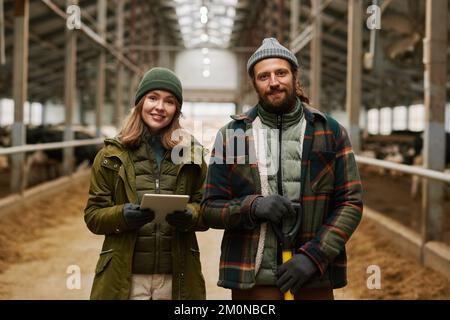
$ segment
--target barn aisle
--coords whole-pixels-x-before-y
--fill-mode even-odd
[[[87,194],[87,178],[75,184],[68,190],[60,192],[53,196],[28,205],[25,211],[19,211],[2,218],[0,233],[0,299],[88,299],[95,266],[103,237],[94,235],[86,228],[83,218],[83,210]],[[334,292],[337,299],[450,299],[450,282],[443,276],[422,266],[416,261],[395,250],[387,240],[380,237],[374,224],[365,218],[348,244],[349,266],[349,286]],[[207,285],[207,299],[230,299],[230,291],[216,286],[222,230],[209,230],[198,234],[203,271]],[[368,289],[366,284],[369,276],[366,269],[370,265],[378,265],[381,271],[381,289]],[[73,280],[74,274],[67,274],[69,266],[79,266],[81,284],[80,288],[69,289],[66,280]],[[69,287],[75,285],[77,282],[69,281]]]

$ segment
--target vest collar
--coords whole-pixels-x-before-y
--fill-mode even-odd
[[[304,102],[301,102],[306,120],[311,123],[312,123],[317,120],[327,121],[326,120],[326,115],[322,112],[312,107],[308,104]],[[252,123],[258,115],[258,104],[257,104],[246,112],[241,114],[233,115],[231,117],[233,120],[238,121],[243,121],[247,123]]]

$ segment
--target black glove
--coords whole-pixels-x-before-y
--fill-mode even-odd
[[[290,200],[280,195],[271,195],[264,197],[259,197],[254,200],[251,207],[251,211],[254,217],[260,220],[265,221],[270,221],[278,224],[284,216],[289,215],[295,215],[295,211],[292,205]]]
[[[134,229],[139,228],[145,224],[151,222],[155,218],[155,214],[153,210],[149,209],[140,209],[139,205],[129,203],[125,203],[123,210],[123,214],[125,219],[125,221],[129,228]]]
[[[180,230],[186,231],[191,225],[193,217],[192,211],[188,208],[186,210],[182,211],[175,211],[172,213],[166,215],[166,221],[171,225]]]
[[[290,289],[292,293],[297,294],[300,290],[303,285],[309,280],[318,269],[314,262],[310,258],[304,254],[294,254],[292,258],[286,262],[279,266],[277,273],[277,285],[283,293]]]

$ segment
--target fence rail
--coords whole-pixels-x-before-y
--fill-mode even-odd
[[[60,149],[90,145],[95,145],[102,144],[105,138],[97,138],[95,139],[84,139],[67,141],[59,142],[46,143],[26,145],[4,148],[0,148],[0,155],[5,155],[36,151],[41,150]]]
[[[450,183],[450,174],[448,174],[441,172],[420,167],[396,163],[388,161],[371,158],[363,156],[355,156],[358,163],[363,164],[371,165],[387,169],[389,169],[409,174],[413,175],[417,175],[422,177],[431,179],[443,182]]]

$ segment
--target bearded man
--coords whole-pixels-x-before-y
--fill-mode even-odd
[[[221,250],[218,285],[232,290],[232,299],[282,299],[285,292],[290,291],[295,299],[334,299],[333,290],[347,285],[345,245],[358,225],[362,215],[362,187],[354,155],[346,130],[333,118],[311,107],[298,81],[299,64],[294,54],[273,38],[267,38],[248,60],[247,69],[259,98],[258,104],[244,114],[232,116],[233,120],[219,131],[212,153],[201,207],[205,222],[210,228],[224,229]],[[282,253],[288,241],[293,254],[291,259],[283,262]],[[292,238],[282,236],[290,232]]]

